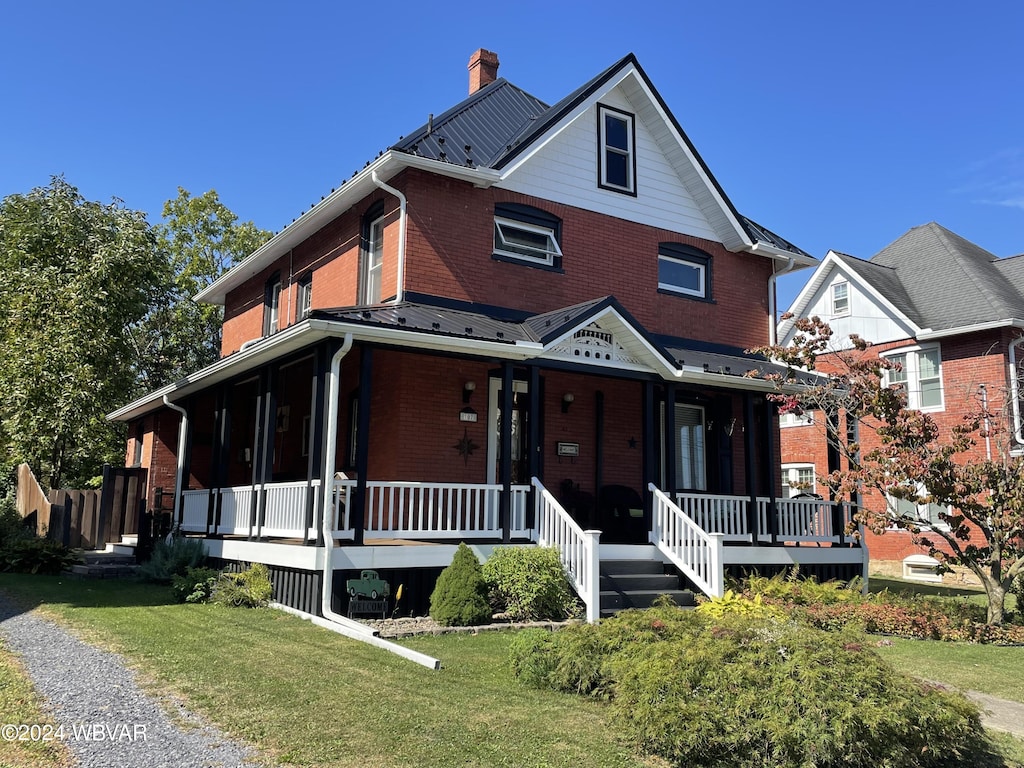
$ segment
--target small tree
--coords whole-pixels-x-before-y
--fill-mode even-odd
[[[487,595],[487,587],[484,581],[480,562],[469,547],[461,542],[454,556],[451,564],[441,572],[430,600],[430,616],[442,626],[470,626],[486,622],[491,616]]]
[[[930,414],[908,408],[903,389],[885,384],[886,370],[899,370],[899,365],[870,352],[871,343],[851,334],[848,349],[833,348],[831,328],[817,317],[796,319],[793,345],[766,347],[756,351],[789,366],[786,375],[773,376],[780,390],[773,397],[782,412],[800,413],[817,408],[834,417],[825,419],[828,439],[845,458],[848,466],[821,479],[838,495],[850,495],[865,490],[879,493],[887,502],[880,511],[860,506],[855,519],[879,535],[894,526],[911,532],[945,570],[956,564],[972,571],[984,586],[988,600],[987,623],[1002,624],[1005,597],[1015,577],[1024,571],[1024,459],[1010,454],[1011,439],[1005,415],[978,406],[961,422],[943,434]],[[878,433],[879,446],[863,452],[855,430],[839,430],[836,414],[844,414],[848,422]],[[915,515],[900,512],[896,500],[903,500],[913,505],[937,505],[940,524],[931,526]],[[994,458],[980,460],[966,455],[978,438],[988,438],[995,446]],[[793,387],[800,369],[818,372],[821,376],[800,388]]]

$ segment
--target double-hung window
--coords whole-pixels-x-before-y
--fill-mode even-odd
[[[599,187],[632,195],[636,195],[636,180],[635,119],[633,115],[600,104],[598,108],[599,130]]]
[[[296,305],[296,321],[306,318],[310,314],[312,302],[312,275],[310,274],[300,280],[298,284],[298,293]]]
[[[833,283],[831,286],[831,314],[834,316],[841,316],[848,315],[850,311],[849,283],[845,281]]]
[[[512,203],[495,204],[493,257],[499,260],[517,262],[543,268],[561,269],[562,252],[560,247],[561,231],[561,221],[553,215],[531,206]]]
[[[782,492],[783,498],[790,498],[803,493],[816,493],[815,465],[811,464],[784,464],[782,468]]]
[[[711,300],[711,255],[685,244],[673,243],[660,243],[658,255],[658,287],[659,291],[707,300]]]
[[[909,499],[899,498],[887,494],[886,497],[889,514],[894,520],[908,521],[913,524],[945,530],[949,530],[949,525],[939,516],[943,514],[950,515],[950,508],[939,504],[922,502],[922,499],[927,498],[928,494],[926,487],[919,483],[915,489],[917,497]]]
[[[932,346],[897,351],[883,356],[895,366],[886,371],[886,385],[900,387],[906,392],[908,408],[923,410],[941,410],[943,406],[943,397],[941,371],[941,360],[939,347]]]
[[[386,215],[383,201],[378,201],[371,205],[362,218],[362,251],[360,255],[359,284],[359,303],[363,305],[376,304],[382,302],[382,282],[385,223]]]
[[[268,280],[265,287],[264,308],[264,322],[263,335],[267,336],[275,333],[279,330],[281,301],[283,287],[280,275],[276,274]]]
[[[812,413],[806,411],[800,414],[793,412],[787,412],[780,415],[780,427],[784,428],[787,427],[806,426],[814,423],[814,419]]]

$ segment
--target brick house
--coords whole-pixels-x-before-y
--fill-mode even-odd
[[[470,61],[470,92],[467,99],[408,134],[195,298],[224,306],[222,360],[118,410],[111,417],[128,423],[128,464],[149,468],[151,488],[174,489],[174,514],[184,533],[206,538],[209,554],[225,561],[260,561],[271,566],[280,601],[311,613],[341,611],[343,580],[361,568],[376,568],[420,607],[461,539],[485,557],[497,546],[555,545],[591,616],[632,602],[629,564],[718,595],[726,569],[743,566],[781,567],[799,561],[809,569],[860,573],[864,554],[842,534],[842,509],[778,499],[779,432],[767,381],[747,373],[772,367],[743,350],[767,343],[774,311],[774,279],[783,268],[817,262],[794,245],[737,213],[632,54],[622,59],[552,106],[497,76],[498,56],[480,49]],[[619,563],[618,589],[607,562]]]
[[[906,387],[909,406],[930,413],[942,430],[948,430],[984,403],[997,417],[989,440],[979,438],[970,455],[982,458],[1004,451],[1014,455],[1024,450],[1024,433],[1021,384],[1024,366],[1024,255],[1001,259],[934,222],[913,228],[867,261],[832,250],[815,270],[789,311],[796,317],[819,316],[831,325],[837,345],[854,333],[873,343],[872,352],[901,364],[903,371],[889,371],[890,382]],[[783,415],[781,425],[783,481],[791,491],[806,490],[828,493],[816,479],[838,466],[838,457],[830,462],[821,424],[807,423],[821,418],[820,413],[801,418]],[[867,533],[872,571],[936,581],[935,562],[907,531],[893,529],[880,536]],[[923,523],[941,525],[936,506],[890,500],[897,513],[921,518]],[[791,343],[794,332],[792,319],[780,324],[779,335],[781,344]],[[887,500],[876,495],[866,495],[864,502],[872,511],[885,511]],[[878,443],[870,432],[859,437],[866,451]]]

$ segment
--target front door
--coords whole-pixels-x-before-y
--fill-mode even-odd
[[[511,457],[511,482],[515,485],[525,485],[531,482],[529,471],[529,427],[530,421],[528,383],[524,381],[513,381],[513,407],[510,415],[512,436]],[[497,483],[500,476],[501,454],[501,442],[500,438],[503,415],[501,411],[501,394],[502,384],[500,379],[492,378],[490,382],[489,395],[489,413],[493,414],[488,437],[488,453],[489,483]]]

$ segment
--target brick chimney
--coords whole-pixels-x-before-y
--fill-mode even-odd
[[[473,94],[481,88],[493,82],[497,77],[499,61],[496,53],[480,48],[472,55],[468,65],[469,75],[469,94]]]

